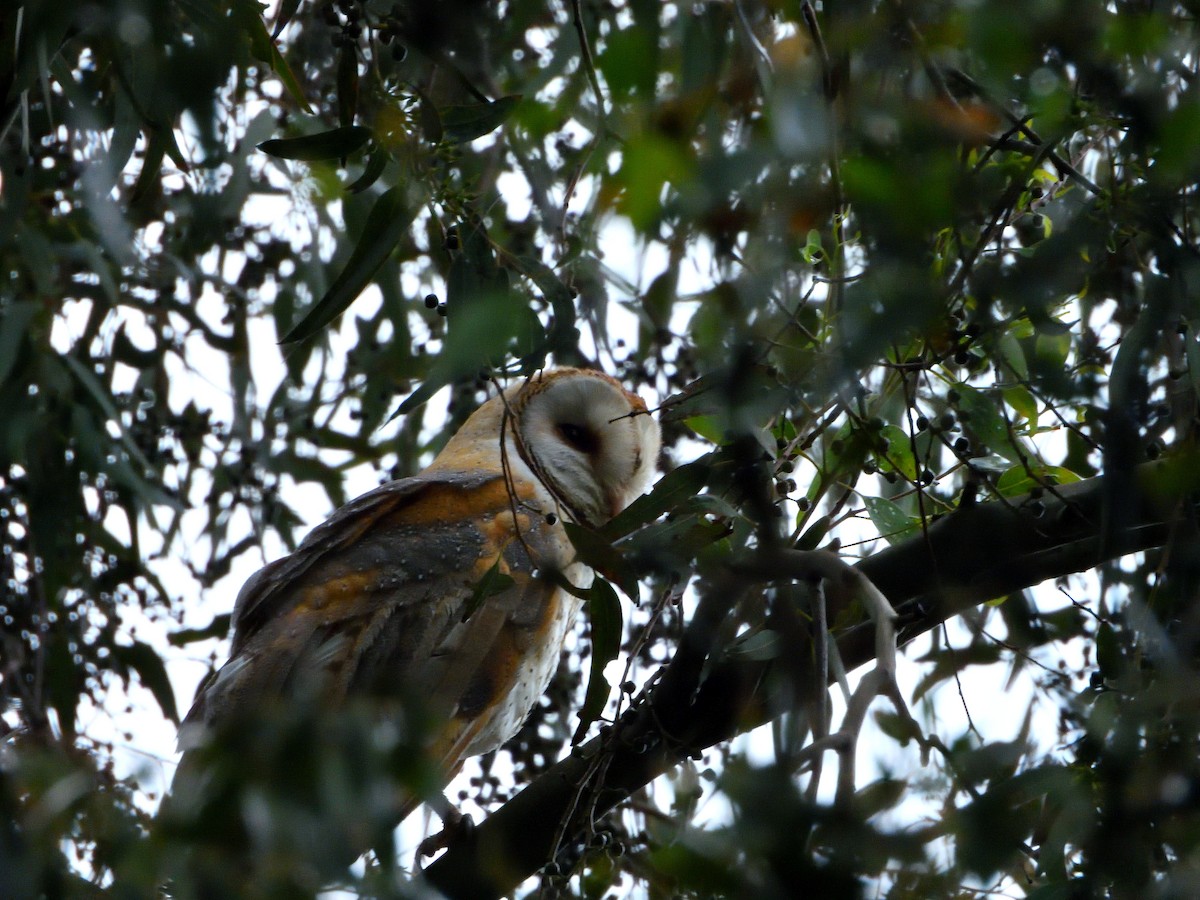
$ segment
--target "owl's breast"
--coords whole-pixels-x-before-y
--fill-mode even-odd
[[[507,544],[498,561],[499,571],[514,581],[510,588],[483,601],[473,615],[503,618],[503,624],[463,693],[455,716],[461,723],[473,722],[472,733],[462,755],[467,756],[490,752],[515,735],[548,685],[557,668],[567,634],[573,625],[582,603],[556,583],[562,577],[581,587],[589,587],[593,576],[591,569],[572,560],[574,551],[560,524],[550,524],[544,516],[518,513],[506,523],[518,537]]]
[[[582,605],[580,601],[565,591],[540,585],[544,593],[537,620],[524,627],[515,624],[509,629],[505,640],[498,641],[465,693],[458,715],[467,719],[477,718],[478,729],[467,745],[464,756],[477,755],[496,749],[515,735],[549,684],[558,666],[566,636],[572,627]],[[568,577],[579,579],[582,572],[571,572]]]

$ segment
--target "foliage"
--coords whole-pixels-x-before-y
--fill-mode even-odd
[[[414,472],[492,386],[550,363],[600,365],[660,405],[669,446],[659,487],[598,534],[576,534],[579,548],[615,586],[650,599],[622,616],[607,584],[550,694],[512,745],[460,796],[489,812],[589,733],[590,776],[630,751],[618,726],[687,674],[677,731],[637,733],[660,761],[626,782],[525,870],[549,893],[955,896],[990,885],[1026,897],[1192,895],[1200,878],[1196,696],[1198,541],[1192,480],[1198,379],[1200,118],[1195,4],[1112,2],[756,2],[313,0],[27,2],[0,11],[0,410],[0,895],[152,895],[169,875],[178,896],[199,892],[178,866],[191,847],[222,853],[219,817],[194,833],[156,819],[139,772],[118,771],[122,696],[149,698],[139,716],[178,721],[174,664],[183,652],[208,652],[228,621],[195,612],[201,594],[227,612],[238,576],[288,547],[346,495],[345,481]],[[306,745],[318,723],[276,722],[240,751],[230,790],[256,790],[272,869],[245,892],[314,891],[324,882],[385,895],[407,890],[370,814],[359,823],[381,849],[364,875],[322,858],[299,822],[352,822],[383,780],[427,777],[403,741],[371,743],[352,716],[344,731]],[[873,705],[879,742],[921,746],[928,768],[848,783],[856,729],[830,722],[825,688],[841,666],[876,661],[866,698],[891,696],[885,651],[857,598],[826,597],[793,573],[736,566],[743,552],[853,548],[900,611],[901,638],[934,631],[912,647],[919,682],[906,701]],[[937,688],[999,663],[1034,686],[1024,727],[1006,741],[929,724]],[[604,667],[579,660],[593,643],[626,667],[604,706]],[[772,720],[770,765],[731,736]],[[939,559],[935,520],[970,541]],[[889,567],[884,549],[929,555],[920,570]],[[919,796],[935,813],[901,827],[903,803]],[[1057,710],[1056,734],[1032,729],[1033,707]],[[370,745],[347,771],[321,756]],[[991,699],[963,694],[968,712],[980,716]],[[962,562],[956,594],[937,581]],[[1026,589],[1055,576],[1064,594]],[[644,782],[693,754],[666,782]]]

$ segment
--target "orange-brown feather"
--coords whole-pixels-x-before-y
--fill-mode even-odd
[[[566,568],[569,550],[541,517],[517,511],[536,498],[512,494],[504,478],[440,474],[389,484],[347,506],[319,528],[292,555],[269,566],[246,586],[239,598],[231,663],[202,689],[185,723],[195,728],[249,715],[267,701],[306,693],[333,705],[360,691],[423,704],[431,719],[445,724],[430,740],[430,754],[448,777],[491,729],[532,653],[560,654],[560,635],[549,636],[563,611],[557,588],[533,576],[537,567]],[[478,582],[495,564],[514,584],[469,610],[469,602]]]

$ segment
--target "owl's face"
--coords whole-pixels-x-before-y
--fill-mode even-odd
[[[645,490],[653,474],[660,447],[660,431],[642,399],[605,374],[590,370],[564,368],[544,371],[483,404],[449,441],[427,471],[506,472],[509,478],[532,484],[572,520],[595,527],[604,523]]]
[[[654,470],[660,446],[660,431],[641,398],[625,390],[617,381],[601,373],[573,368],[549,371],[521,386],[509,401],[509,410],[514,419],[517,450],[533,472],[574,520],[595,527],[603,524],[645,490]]]

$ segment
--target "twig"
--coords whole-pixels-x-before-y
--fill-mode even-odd
[[[984,100],[1009,120],[1016,130],[1024,134],[1062,173],[1070,176],[1092,193],[1099,196],[1103,194],[1103,190],[1064,159],[1055,151],[1020,117],[992,98],[984,88],[964,72],[956,68],[947,68],[946,72],[965,86],[975,95]]]
[[[580,0],[572,0],[572,12],[573,24],[579,40],[583,67],[596,98],[598,112],[602,122],[608,117],[603,97],[594,66],[594,62],[582,16]]]
[[[815,10],[809,0],[804,0],[801,6],[801,12],[818,52],[821,65],[823,87],[829,119],[829,158],[830,186],[834,196],[833,233],[835,252],[833,267],[832,293],[828,313],[833,319],[844,307],[846,280],[846,259],[844,237],[844,224],[847,214],[847,207],[840,172],[840,147],[838,139],[837,112],[835,101],[838,87],[828,51]]]

